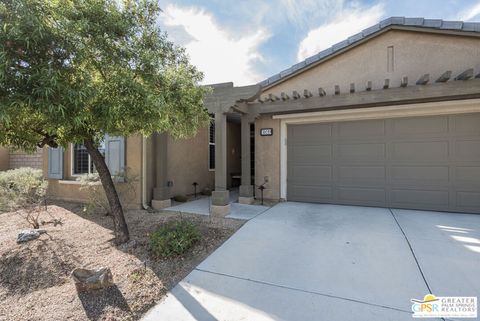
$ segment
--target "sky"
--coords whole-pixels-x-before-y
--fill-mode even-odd
[[[480,21],[480,0],[385,0],[381,1],[363,0],[348,1],[343,0],[159,0],[163,11],[159,18],[160,27],[167,32],[170,40],[186,49],[191,61],[204,75],[203,85],[224,82],[233,82],[237,86],[255,84],[332,45],[386,18],[393,16],[419,17],[449,20]]]

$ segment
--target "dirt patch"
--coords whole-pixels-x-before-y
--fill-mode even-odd
[[[0,213],[0,321],[21,320],[51,321],[76,320],[137,320],[207,256],[235,232],[245,222],[228,219],[214,222],[207,216],[165,212],[150,212],[142,210],[127,211],[126,217],[130,230],[131,242],[118,247],[113,244],[112,222],[110,218],[100,214],[85,214],[81,205],[69,203],[57,203],[48,207],[48,215],[44,216],[45,221],[55,222],[55,224],[46,222],[41,228],[48,231],[37,240],[17,245],[15,241],[18,232],[28,227],[15,213]],[[166,259],[153,258],[148,251],[148,234],[166,222],[181,219],[189,220],[197,225],[201,233],[201,240],[183,256]],[[103,266],[110,267],[115,281],[115,286],[108,289],[79,295],[69,275],[74,267],[98,268]]]

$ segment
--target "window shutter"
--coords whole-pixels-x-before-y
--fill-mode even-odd
[[[105,135],[105,160],[108,167],[112,176],[115,176],[121,173],[125,170],[125,141],[124,137],[118,136],[113,136]]]
[[[49,147],[48,150],[48,178],[51,179],[56,179],[58,180],[63,179],[64,155],[64,151],[62,147],[55,148]]]

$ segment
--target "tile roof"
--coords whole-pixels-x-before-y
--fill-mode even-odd
[[[480,22],[446,21],[439,19],[410,18],[406,17],[391,17],[382,21],[377,24],[366,29],[361,32],[354,35],[345,40],[338,43],[294,65],[287,69],[264,80],[259,83],[262,87],[270,86],[284,78],[285,78],[306,68],[313,64],[334,54],[345,47],[352,45],[384,29],[394,26],[402,26],[420,28],[425,28],[443,30],[449,30],[471,32],[475,32],[480,33]]]

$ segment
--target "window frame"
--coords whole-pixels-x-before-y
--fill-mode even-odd
[[[207,148],[208,156],[208,170],[213,172],[214,170],[215,172],[215,160],[214,158],[213,163],[214,165],[212,169],[211,165],[211,155],[210,150],[211,146],[213,146],[214,156],[215,157],[216,146],[215,135],[215,119],[213,115],[210,115],[211,120],[210,120],[208,128],[208,150]],[[212,135],[211,136],[213,128],[213,139],[211,139]]]
[[[88,159],[88,173],[75,174],[74,171],[74,159],[75,155],[74,152],[74,148],[76,144],[72,143],[70,145],[70,164],[71,162],[70,171],[70,176],[73,177],[80,177],[86,175],[90,175],[96,173],[95,168],[92,164],[92,160],[90,154],[89,155],[87,151]],[[105,153],[106,147],[106,146],[103,147]],[[84,145],[82,144],[77,144],[80,145]]]

